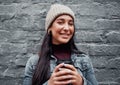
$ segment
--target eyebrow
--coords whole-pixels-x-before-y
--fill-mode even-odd
[[[61,18],[57,18],[56,20],[60,20],[64,21],[66,19]],[[73,20],[72,19],[68,20],[73,22]]]

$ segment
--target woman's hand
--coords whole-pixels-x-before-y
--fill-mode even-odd
[[[48,85],[65,85],[69,84],[76,85],[83,85],[83,80],[81,76],[77,71],[77,70],[73,65],[61,63],[62,64],[57,65],[54,70],[49,80],[48,81]]]
[[[71,84],[74,85],[83,85],[84,82],[82,77],[78,72],[76,68],[72,65],[68,64],[65,64],[65,67],[68,69],[70,69],[70,73],[72,76],[73,77],[69,80],[71,80]]]

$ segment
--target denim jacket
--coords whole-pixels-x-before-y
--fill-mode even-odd
[[[87,55],[83,54],[72,54],[71,57],[71,59],[76,69],[78,70],[79,74],[83,77],[84,83],[83,85],[98,85],[97,81],[95,77],[94,70],[90,59]],[[27,62],[25,69],[25,73],[24,76],[25,74],[24,78],[23,85],[32,85],[32,79],[33,73],[34,71],[39,58],[38,56],[32,56],[32,58],[31,56]],[[53,56],[51,54],[52,59],[50,61],[50,69],[51,75],[56,65],[56,63],[57,59]],[[42,85],[48,85],[48,81],[47,81]]]

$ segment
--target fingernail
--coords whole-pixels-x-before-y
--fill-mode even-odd
[[[63,69],[59,68],[59,72],[60,71]]]
[[[64,62],[63,66],[66,67],[66,64]]]

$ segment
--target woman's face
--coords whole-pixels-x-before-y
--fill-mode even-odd
[[[53,23],[51,27],[49,28],[52,33],[52,43],[57,45],[60,44],[64,44],[69,42],[69,41],[72,37],[74,33],[74,22],[72,17],[68,15],[64,15],[66,14],[62,15],[61,15],[58,17],[56,19]]]

